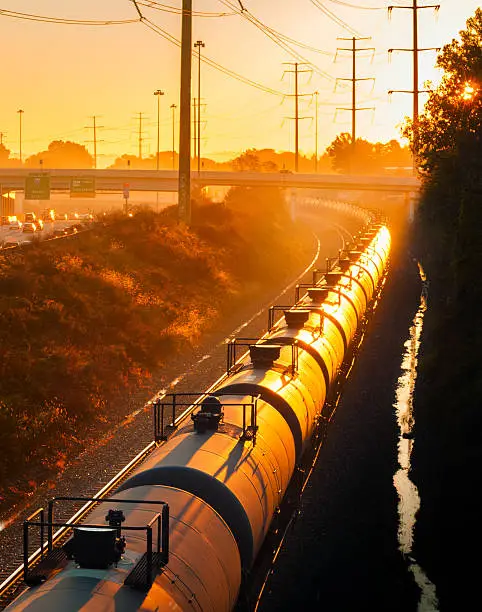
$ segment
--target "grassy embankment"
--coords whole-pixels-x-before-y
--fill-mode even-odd
[[[0,259],[0,444],[0,496],[40,467],[54,470],[56,462],[81,443],[83,432],[95,422],[100,428],[122,409],[133,395],[147,399],[162,378],[162,369],[169,359],[196,344],[203,333],[216,325],[222,315],[285,281],[305,263],[314,243],[308,229],[292,223],[284,209],[281,193],[275,190],[232,190],[224,206],[205,203],[194,209],[191,229],[178,225],[175,210],[169,209],[158,215],[142,210],[131,219],[111,219],[111,223],[75,237],[32,246],[28,249],[12,251]]]

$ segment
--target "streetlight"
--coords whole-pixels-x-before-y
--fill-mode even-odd
[[[201,48],[205,48],[205,44],[200,39],[194,44],[194,48],[198,48],[198,114],[197,118],[198,122],[198,147],[197,151],[198,171],[198,176],[200,173],[200,140],[201,142],[200,132],[201,120],[200,122],[201,112]]]
[[[160,136],[160,96],[164,95],[164,92],[158,89],[154,93],[155,96],[157,96],[157,150],[156,169],[159,170],[159,158]]]
[[[16,112],[19,114],[19,144],[20,152],[19,156],[20,160],[20,163],[22,163],[22,116],[24,112],[24,110],[20,109]]]
[[[175,110],[177,107],[177,105],[172,103],[170,107],[172,111],[172,165],[173,171],[175,168]]]

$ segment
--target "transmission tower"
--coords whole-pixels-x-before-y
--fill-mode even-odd
[[[407,9],[413,12],[413,48],[392,48],[388,50],[389,55],[395,51],[409,52],[413,53],[413,86],[412,90],[389,90],[389,96],[393,93],[408,93],[413,95],[413,143],[414,159],[416,159],[418,148],[418,129],[419,107],[419,93],[427,93],[427,90],[419,90],[419,75],[418,56],[421,51],[438,51],[441,49],[436,47],[418,48],[418,11],[422,9],[426,9],[430,8],[436,11],[440,10],[440,5],[426,5],[418,6],[417,0],[413,0],[412,6],[393,5],[388,7],[389,16],[394,9]]]
[[[356,141],[356,113],[359,111],[374,110],[374,107],[357,107],[356,103],[357,83],[361,81],[374,81],[374,77],[365,77],[361,78],[356,76],[356,63],[357,53],[365,51],[371,51],[372,53],[376,50],[372,47],[368,48],[369,47],[357,48],[357,42],[371,39],[368,37],[354,37],[350,38],[338,38],[338,40],[347,41],[352,41],[352,48],[337,48],[337,54],[344,51],[352,53],[352,78],[337,78],[335,82],[342,81],[350,81],[352,84],[352,103],[351,107],[341,107],[336,110],[344,110],[351,111],[352,118],[351,143],[354,150]]]
[[[300,66],[308,65],[295,62],[286,62],[285,65],[294,66],[294,70],[285,70],[284,73],[295,74],[294,85],[295,90],[294,94],[290,94],[295,97],[295,116],[289,119],[294,119],[295,123],[295,171],[298,172],[299,164],[299,121],[302,119],[312,118],[310,117],[299,117],[299,98],[305,96],[310,96],[313,94],[300,94],[298,90],[298,80],[299,74],[304,73],[311,72],[311,69],[300,70]]]

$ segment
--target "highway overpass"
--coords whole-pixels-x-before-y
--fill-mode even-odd
[[[199,176],[197,172],[192,172],[192,186],[280,186],[294,188],[367,191],[394,193],[413,193],[419,190],[420,181],[413,177],[324,174],[266,173],[202,171]],[[24,190],[26,177],[32,174],[47,174],[51,176],[51,190],[69,190],[71,178],[95,177],[96,190],[102,192],[122,192],[124,184],[128,184],[131,191],[166,191],[175,192],[178,188],[178,171],[134,170],[120,170],[104,169],[100,170],[70,169],[52,169],[42,172],[24,168],[0,168],[0,185],[3,193],[10,190]]]

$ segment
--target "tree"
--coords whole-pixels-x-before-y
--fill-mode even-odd
[[[394,170],[398,167],[403,168],[410,165],[411,158],[408,149],[401,146],[396,140],[392,140],[387,143],[372,143],[360,138],[356,140],[354,147],[351,141],[351,136],[347,133],[342,133],[336,137],[326,150],[326,154],[332,159],[333,168],[339,172],[365,174],[379,174]]]
[[[7,160],[9,160],[10,155],[10,151],[3,144],[0,144],[0,164],[4,165]]]
[[[479,7],[458,38],[445,46],[437,59],[437,66],[444,71],[440,85],[431,92],[417,125],[408,120],[405,131],[417,156],[423,179],[423,190],[417,212],[414,249],[430,282],[429,301],[423,334],[423,342],[415,408],[414,479],[423,501],[417,520],[416,538],[417,558],[437,585],[441,610],[471,609],[478,598],[478,568],[466,554],[467,541],[473,550],[478,550],[482,544],[480,528],[480,508],[474,503],[475,487],[479,480],[482,457],[479,432],[482,428],[480,359],[482,339],[479,322],[482,309],[482,286],[480,279],[482,256],[482,12]],[[457,563],[448,565],[447,559],[457,559]]]
[[[38,153],[27,158],[25,162],[25,166],[38,168],[41,165],[47,168],[93,168],[93,158],[84,146],[74,142],[58,140],[50,143],[47,150]]]
[[[412,149],[416,151],[422,171],[429,172],[435,169],[445,159],[470,140],[480,138],[482,123],[482,11],[479,7],[473,16],[467,20],[467,28],[460,33],[460,40],[455,39],[444,47],[437,59],[437,66],[445,72],[440,84],[430,95],[420,119],[415,127],[412,121],[408,121],[403,134],[411,140]]]
[[[261,167],[261,163],[259,158],[255,149],[249,149],[243,153],[232,161],[232,165],[235,171],[242,172],[248,171],[249,172],[255,172],[260,171]]]

